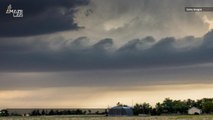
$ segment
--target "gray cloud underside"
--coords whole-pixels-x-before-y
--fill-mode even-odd
[[[0,82],[3,84],[0,84],[0,90],[34,89],[42,88],[55,87],[85,87],[90,89],[93,88],[104,88],[111,89],[115,88],[122,89],[120,88],[127,89],[131,89],[131,87],[159,85],[163,85],[192,84],[212,84],[212,74],[213,66],[208,64],[209,65],[201,65],[184,67],[170,68],[150,69],[142,70],[144,69],[124,70],[105,70],[77,71],[55,72],[0,72]]]
[[[178,40],[174,38],[170,37],[162,39],[157,41],[151,37],[147,37],[142,39],[138,39],[132,40],[127,43],[120,48],[116,48],[113,44],[113,40],[108,38],[102,40],[92,45],[86,37],[81,37],[75,40],[65,40],[61,38],[49,40],[33,39],[35,40],[1,40],[0,47],[0,57],[1,55],[0,64],[0,70],[3,71],[60,71],[75,70],[108,69],[117,69],[140,68],[151,68],[166,67],[188,65],[200,64],[205,63],[209,63],[213,62],[213,56],[211,51],[213,50],[213,31],[211,31],[205,35],[201,38],[195,38],[191,36]]]
[[[90,2],[87,0],[38,0],[34,1],[24,0],[13,1],[9,0],[3,0],[5,1],[0,1],[0,11],[4,11],[0,13],[0,27],[1,25],[0,33],[0,37],[4,37],[27,36],[45,34],[63,31],[68,30],[77,30],[81,28],[74,20],[74,14],[77,10],[76,8],[83,5],[86,5]],[[12,5],[12,9],[22,9],[24,12],[24,17],[22,18],[13,18],[11,13],[11,15],[4,14],[9,4],[10,4]]]

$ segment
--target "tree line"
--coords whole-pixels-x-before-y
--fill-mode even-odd
[[[41,116],[56,115],[95,115],[93,114],[98,115],[103,115],[107,114],[107,110],[106,110],[103,112],[95,111],[97,112],[92,113],[92,111],[90,110],[86,110],[88,111],[84,110],[84,111],[80,109],[72,110],[66,109],[68,110],[62,110],[52,109],[48,110],[44,109],[40,110],[42,109],[35,109],[33,110],[32,111],[32,112],[27,114],[23,114],[25,117],[26,115],[33,116]],[[1,116],[21,116],[20,114],[14,113],[9,113],[8,110],[4,109],[6,110],[1,110],[0,115]]]
[[[153,107],[148,103],[145,102],[140,104],[139,103],[135,104],[132,108],[134,115],[145,114],[153,115],[170,114],[187,114],[189,108],[194,107],[196,107],[202,110],[202,113],[206,114],[210,114],[213,113],[213,98],[206,98],[195,100],[188,99],[186,100],[175,100],[168,98],[167,98],[161,103],[159,102]],[[95,111],[97,112],[93,113],[90,111],[92,110],[84,111],[80,109],[72,110],[48,110],[44,110],[34,109],[29,115],[33,116],[50,115],[84,115],[89,114],[104,115],[108,115],[107,110],[106,110],[103,112]],[[0,116],[9,116],[9,114],[7,110],[6,109],[0,111]],[[128,106],[118,102],[117,106]]]
[[[40,110],[36,109],[38,110],[33,110],[30,115],[33,116],[49,115],[83,115],[94,114],[99,115],[106,114],[106,110],[105,112],[101,112],[97,111],[93,113],[92,114],[91,110],[86,111],[85,109],[84,111],[80,109],[72,110],[54,110],[52,109],[48,111],[43,109],[44,110]]]
[[[143,114],[159,115],[162,114],[187,114],[189,108],[194,107],[196,107],[202,110],[202,113],[207,114],[213,113],[213,98],[205,98],[194,101],[196,100],[192,100],[190,99],[184,100],[173,100],[169,98],[166,98],[162,103],[158,102],[159,103],[156,103],[155,107],[152,107],[149,103],[145,103],[139,104],[138,103],[134,105],[133,110],[134,115]]]

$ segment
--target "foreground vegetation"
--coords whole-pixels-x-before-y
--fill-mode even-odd
[[[166,98],[162,103],[158,102],[159,103],[156,103],[155,107],[152,107],[149,103],[145,103],[139,104],[134,105],[133,109],[134,115],[143,114],[157,115],[166,114],[181,114],[183,115],[188,114],[188,109],[192,107],[196,107],[202,110],[202,113],[207,114],[212,114],[213,112],[213,98],[205,98],[197,100],[193,100],[189,99],[185,100],[173,100],[169,98]],[[118,103],[119,106],[127,106],[125,105]]]
[[[0,117],[0,120],[213,120],[213,115],[188,115],[168,116],[150,116],[142,117],[138,116],[130,117],[115,117],[97,116],[90,116],[82,115],[80,116],[39,116],[21,117],[11,117],[13,116],[7,117]]]

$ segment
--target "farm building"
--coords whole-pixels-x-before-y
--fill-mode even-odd
[[[201,114],[202,112],[202,110],[196,107],[191,107],[193,108],[188,109],[188,114],[192,115],[197,114]]]
[[[118,106],[114,106],[116,107],[111,107],[113,108],[109,109],[109,111],[108,115],[111,116],[132,116],[133,115],[133,111],[131,107]]]

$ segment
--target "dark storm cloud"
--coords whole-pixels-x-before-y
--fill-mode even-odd
[[[149,47],[151,46],[149,45],[152,45],[155,41],[155,39],[153,37],[149,36],[141,40],[139,39],[135,39],[130,41],[119,49],[118,51],[130,51],[136,49],[145,49]]]
[[[174,84],[176,85],[181,83],[183,84],[192,83],[196,84],[197,83],[212,83],[212,72],[213,68],[212,65],[205,65],[201,66],[197,65],[197,66],[180,67],[174,68],[149,69],[144,69],[146,70],[141,69],[119,70],[103,70],[105,71],[100,70],[80,71],[53,72],[14,72],[16,73],[10,72],[0,72],[1,79],[0,80],[2,84],[0,84],[0,90],[23,89],[31,89],[53,87],[91,87],[89,88],[96,87],[108,87],[106,88],[113,87],[120,88],[124,87],[129,89],[129,87],[134,86],[138,86],[161,85],[165,85]]]
[[[86,5],[90,2],[87,0],[37,0],[33,1],[25,0],[2,0],[4,1],[0,1],[0,25],[1,27],[0,32],[0,36],[2,37],[6,37],[23,36],[36,35],[50,33],[61,31],[70,30],[76,30],[80,28],[81,28],[74,20],[74,14],[77,10],[76,7],[84,5]],[[12,15],[9,15],[5,13],[7,8],[10,3],[12,5],[12,9],[22,9],[24,12],[24,17],[22,18],[13,18]]]
[[[204,36],[198,40],[199,39],[192,37],[186,37],[181,40],[177,40],[172,37],[165,38],[157,41],[151,37],[147,37],[143,39],[137,39],[130,41],[121,47],[117,49],[113,44],[113,40],[108,38],[102,40],[92,45],[86,37],[81,37],[73,41],[71,40],[58,39],[50,40],[41,40],[37,39],[26,42],[26,40],[17,40],[15,41],[1,40],[0,48],[1,50],[0,54],[1,58],[0,61],[1,71],[49,71],[72,70],[104,69],[143,68],[149,68],[166,67],[188,65],[200,64],[205,63],[209,63],[213,62],[213,56],[211,52],[213,49],[213,31],[211,31]]]

